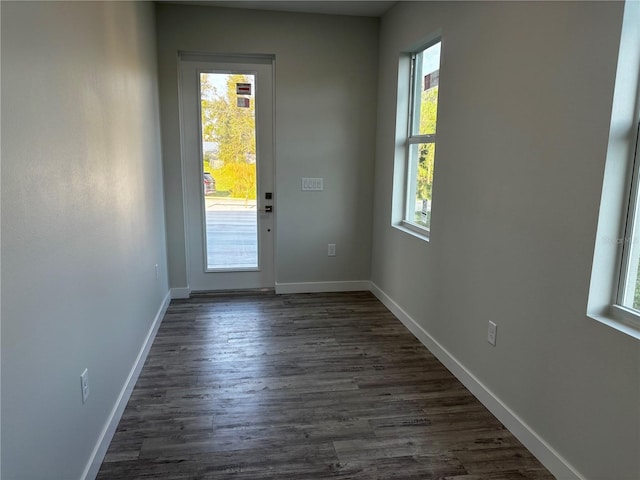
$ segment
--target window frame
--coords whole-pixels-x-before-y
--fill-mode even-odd
[[[425,144],[431,144],[436,145],[437,127],[437,119],[436,122],[436,132],[431,134],[414,133],[416,122],[420,122],[419,99],[422,93],[421,62],[418,57],[427,50],[437,44],[442,45],[442,36],[438,35],[407,54],[409,58],[409,102],[408,109],[404,158],[404,186],[402,206],[402,215],[399,222],[402,227],[428,240],[431,232],[431,220],[428,227],[422,226],[410,220],[410,202],[415,202],[416,179],[413,174],[413,160],[412,151],[414,145]],[[442,53],[440,52],[438,60],[438,71],[440,70]],[[438,102],[436,106],[436,120],[437,118],[440,104],[438,94]],[[435,152],[434,154],[434,166],[435,164]],[[415,215],[414,209],[411,215]]]
[[[629,289],[628,280],[634,258],[631,254],[632,246],[640,241],[640,231],[636,236],[634,232],[640,224],[640,117],[636,121],[635,142],[630,171],[630,177],[626,200],[626,211],[623,234],[619,241],[621,248],[620,260],[618,266],[617,282],[614,299],[610,309],[611,315],[617,320],[633,328],[640,329],[640,309],[635,309],[624,304]],[[640,280],[638,275],[636,282]]]
[[[638,152],[637,127],[640,122],[640,32],[637,27],[640,16],[640,5],[636,2],[626,2],[624,6],[613,88],[604,166],[590,278],[586,309],[586,317],[629,337],[640,340],[640,311],[620,306],[622,283],[626,274],[629,255],[623,254],[632,206],[637,209],[638,217],[640,222],[640,206],[632,205],[632,194],[640,199],[640,156]]]
[[[609,151],[607,156],[598,224],[598,233],[596,241],[586,313],[588,317],[619,332],[640,341],[640,311],[623,305],[622,301],[626,285],[626,278],[630,263],[629,248],[633,241],[633,233],[634,223],[640,222],[640,76],[632,94],[627,90],[621,101],[636,98],[632,116],[626,128],[624,117],[614,118],[618,123],[612,122],[612,131],[609,136]],[[602,274],[608,270],[611,272],[612,284],[608,283],[607,276]],[[610,221],[619,214],[618,221]],[[634,241],[640,242],[640,233]],[[624,130],[630,133],[622,135]],[[620,168],[625,163],[627,168]],[[617,222],[618,228],[613,229]],[[623,146],[628,144],[628,150]]]

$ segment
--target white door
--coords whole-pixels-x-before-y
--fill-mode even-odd
[[[181,86],[182,169],[184,178],[189,287],[194,291],[267,288],[274,287],[274,205],[273,142],[273,67],[271,58],[225,58],[218,61],[183,55],[181,59]]]

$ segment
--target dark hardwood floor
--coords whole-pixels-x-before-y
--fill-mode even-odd
[[[199,296],[171,303],[98,475],[100,480],[135,479],[396,479],[517,480],[554,478],[371,293],[277,295],[266,293]]]

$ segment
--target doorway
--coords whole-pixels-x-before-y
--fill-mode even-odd
[[[180,65],[182,156],[186,221],[189,287],[194,291],[269,288],[274,287],[274,216],[275,200],[273,162],[273,59],[265,57],[214,58],[182,54]]]

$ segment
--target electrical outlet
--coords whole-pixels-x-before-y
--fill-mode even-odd
[[[90,391],[89,388],[88,370],[86,367],[85,369],[81,375],[81,381],[82,403],[86,403]]]
[[[157,281],[159,278],[159,265],[157,264],[155,264],[155,277]]]
[[[489,321],[488,327],[488,331],[487,340],[490,344],[494,346],[496,345],[497,329],[497,324],[491,321]]]
[[[328,256],[336,256],[336,244],[328,244]]]

